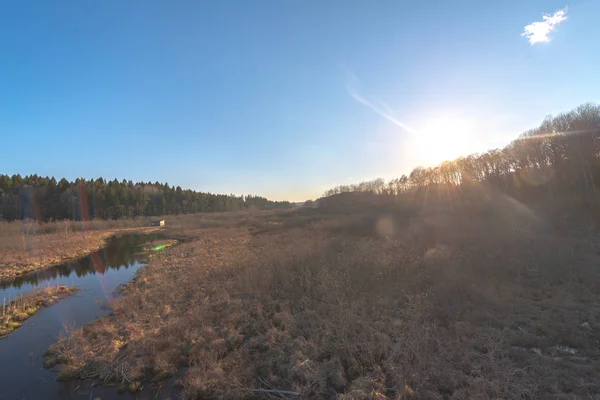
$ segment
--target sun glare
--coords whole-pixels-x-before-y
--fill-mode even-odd
[[[473,145],[474,139],[472,129],[469,122],[454,115],[444,115],[427,121],[421,129],[416,133],[415,142],[415,147],[424,161],[431,163],[438,163],[447,160],[452,160],[462,155],[469,153]]]

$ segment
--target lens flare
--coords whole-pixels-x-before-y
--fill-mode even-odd
[[[531,168],[520,171],[519,176],[523,181],[531,185],[538,186],[547,183],[553,179],[555,174],[553,169],[551,168],[535,169]]]

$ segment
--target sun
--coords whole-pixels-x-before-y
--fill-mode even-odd
[[[473,133],[471,125],[468,121],[453,114],[446,114],[428,120],[424,123],[422,128],[415,133],[415,149],[423,160],[429,163],[438,163],[448,160],[453,160],[462,155],[468,154],[472,148],[474,141]]]

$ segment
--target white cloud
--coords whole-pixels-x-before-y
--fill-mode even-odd
[[[362,96],[356,88],[357,87],[362,85],[362,82],[344,63],[339,63],[344,73],[346,82],[345,86],[348,93],[352,98],[361,104],[369,108],[376,113],[394,124],[407,131],[414,134],[416,131],[406,124],[398,120],[394,115],[395,114],[391,108],[387,104],[380,102],[373,103]]]
[[[554,31],[558,25],[567,19],[566,13],[568,8],[566,7],[557,11],[553,15],[544,14],[541,21],[534,22],[524,27],[524,32],[520,35],[526,37],[531,45],[538,43],[546,43],[550,42],[550,33]]]
[[[358,102],[369,108],[379,115],[385,118],[394,124],[407,131],[411,133],[417,133],[414,129],[400,121],[389,112],[390,109],[391,108],[384,103],[379,103],[379,106],[372,103],[361,96],[354,88],[349,85],[347,85],[346,89],[351,97],[355,99]]]

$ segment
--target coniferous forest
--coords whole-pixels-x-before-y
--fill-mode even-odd
[[[0,220],[12,220],[28,218],[46,221],[66,219],[87,220],[95,218],[106,219],[131,218],[138,216],[150,216],[207,212],[235,211],[252,208],[259,209],[292,208],[292,204],[286,201],[271,201],[263,197],[250,195],[242,196],[206,193],[187,190],[161,183],[122,181],[115,180],[109,181],[102,178],[88,180],[79,178],[71,182],[64,178],[58,181],[53,177],[44,177],[33,174],[23,177],[17,174],[12,176],[0,175]]]

